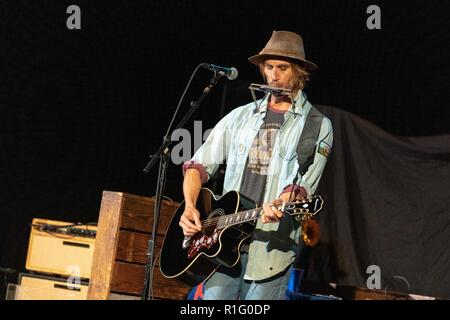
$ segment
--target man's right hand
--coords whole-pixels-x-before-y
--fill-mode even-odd
[[[199,212],[194,206],[186,206],[184,211],[180,219],[179,225],[183,230],[183,234],[187,237],[191,237],[195,234],[201,231],[200,213]]]

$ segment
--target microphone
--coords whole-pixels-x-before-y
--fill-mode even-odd
[[[237,69],[233,67],[229,68],[223,67],[217,65],[205,63],[202,63],[201,66],[212,71],[216,72],[220,75],[222,76],[226,76],[229,80],[235,80],[238,76],[238,71]]]

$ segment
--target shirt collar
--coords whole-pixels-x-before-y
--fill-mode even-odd
[[[294,104],[286,111],[294,114],[298,114],[301,116],[303,116],[305,112],[305,108],[304,108],[307,102],[307,98],[305,93],[301,90],[299,90],[299,91],[294,99]],[[259,107],[256,112],[257,113],[262,114],[260,113],[265,113],[267,110],[269,95],[267,95],[264,99],[259,101],[255,101],[255,102]]]

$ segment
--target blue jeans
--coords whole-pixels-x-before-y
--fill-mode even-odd
[[[245,272],[245,267],[247,263],[248,255],[242,252],[240,261],[235,268],[229,268],[221,267],[206,281],[205,286],[204,300],[234,300],[238,299],[243,300],[285,300],[287,287],[289,278],[289,274],[288,270],[266,280],[258,281],[243,280]]]

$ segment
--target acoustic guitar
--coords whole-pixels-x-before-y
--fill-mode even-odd
[[[238,263],[240,256],[240,249],[243,244],[249,241],[255,226],[255,221],[263,215],[263,207],[257,208],[255,202],[235,191],[231,191],[220,197],[215,196],[212,191],[203,187],[200,192],[196,207],[200,214],[202,230],[189,239],[185,237],[179,224],[180,218],[184,211],[184,200],[176,211],[170,223],[161,249],[160,260],[160,271],[167,278],[178,278],[188,284],[194,286],[210,277],[219,266],[232,267]],[[295,216],[299,219],[311,217],[318,213],[323,207],[323,199],[317,195],[310,198],[288,202],[284,202],[275,208],[289,215]]]

